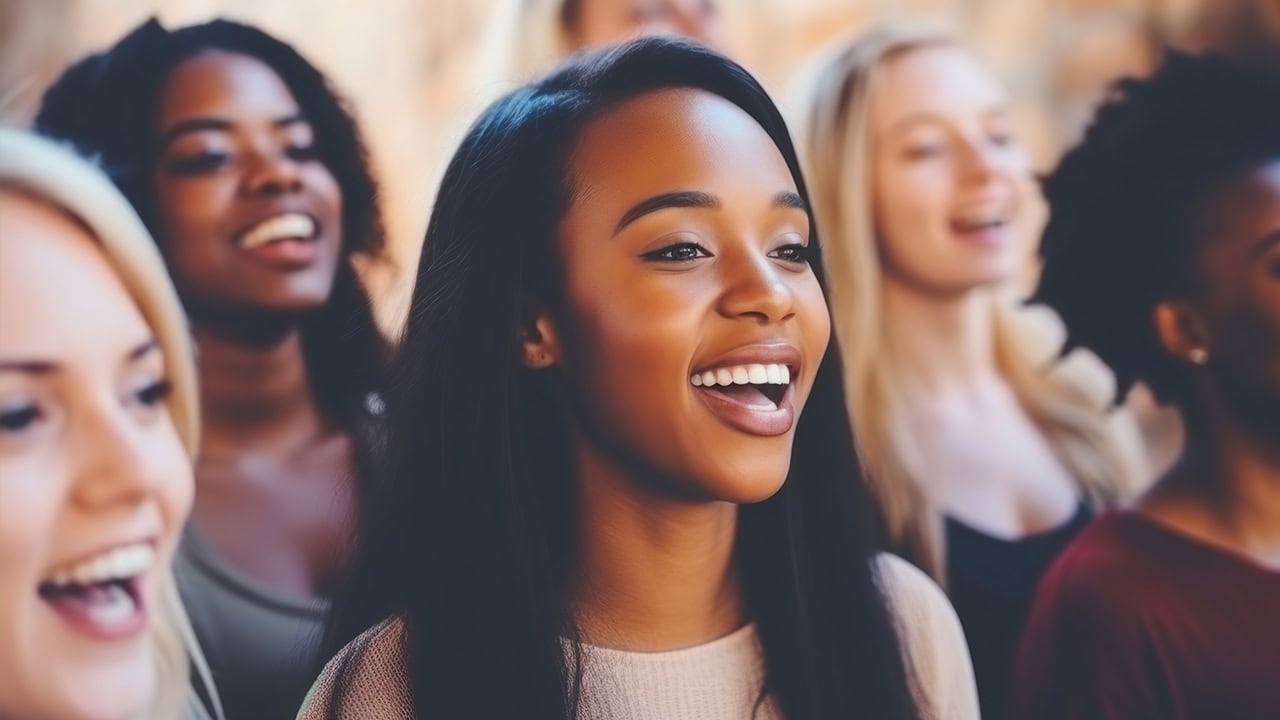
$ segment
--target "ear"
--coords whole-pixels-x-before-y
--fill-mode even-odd
[[[544,311],[535,315],[522,331],[519,339],[523,365],[531,369],[544,369],[559,364],[561,357],[561,349],[554,323],[548,314]]]
[[[1208,360],[1211,342],[1211,337],[1201,311],[1189,302],[1181,300],[1165,300],[1155,306],[1152,317],[1158,337],[1165,350],[1175,357],[1197,365],[1204,365]]]

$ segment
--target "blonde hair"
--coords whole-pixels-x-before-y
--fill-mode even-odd
[[[198,388],[192,341],[183,310],[156,245],[130,204],[100,171],[68,150],[38,136],[0,128],[0,189],[9,188],[37,197],[66,212],[87,227],[150,326],[163,353],[172,390],[167,406],[189,457],[197,456],[199,433]],[[211,677],[179,597],[171,568],[159,581],[157,611],[152,615],[151,628],[157,660],[158,694],[147,717],[162,720],[181,717],[189,698],[189,663],[194,665],[214,704],[215,716],[222,716]]]
[[[945,581],[945,548],[942,515],[918,461],[921,454],[902,407],[899,383],[884,335],[880,259],[873,214],[868,107],[886,61],[913,50],[956,45],[950,34],[937,27],[889,24],[840,47],[816,66],[796,102],[800,121],[794,125],[826,261],[835,334],[842,346],[847,403],[861,454],[890,539],[901,552],[940,582]],[[1109,376],[1100,368],[1074,362],[1054,368],[1058,343],[1031,313],[1017,310],[1011,300],[998,292],[991,295],[996,365],[1025,409],[1077,479],[1085,496],[1094,504],[1113,504],[1127,495],[1127,487],[1143,473],[1140,455],[1115,440],[1107,413]]]
[[[483,62],[480,68],[480,86],[488,96],[495,97],[544,74],[579,48],[566,23],[565,13],[569,3],[576,0],[499,0],[483,43]]]

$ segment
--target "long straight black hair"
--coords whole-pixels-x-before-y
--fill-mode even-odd
[[[565,419],[559,415],[548,374],[528,371],[519,361],[518,338],[540,300],[553,304],[559,288],[554,236],[574,190],[568,161],[584,126],[622,100],[664,88],[696,88],[727,99],[755,119],[782,152],[802,198],[808,195],[784,121],[763,88],[740,66],[714,53],[679,41],[650,39],[575,59],[540,82],[516,91],[491,105],[470,129],[446,171],[427,233],[405,335],[394,367],[388,401],[388,473],[378,521],[364,528],[349,595],[338,604],[337,638],[392,614],[406,620],[411,685],[419,718],[528,718],[562,720],[576,714],[580,666],[561,640],[576,637],[565,589],[576,555],[573,468],[569,465]],[[843,397],[835,342],[824,356],[798,430],[789,478],[774,498],[741,508],[737,545],[746,604],[761,636],[766,662],[766,688],[790,718],[911,718],[918,714],[892,614],[876,577],[869,501],[861,478]],[[357,646],[341,666],[331,710],[338,714],[361,657]]]

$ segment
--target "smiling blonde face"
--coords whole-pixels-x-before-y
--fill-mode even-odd
[[[1016,272],[1018,260],[1016,221],[1029,190],[1030,172],[1026,155],[1014,136],[1009,100],[994,78],[968,53],[946,44],[912,49],[887,59],[880,69],[870,102],[868,117],[875,226],[880,253],[887,277],[932,294],[954,294],[1007,279]]]
[[[0,187],[0,435],[0,677],[4,678],[0,717],[122,718],[136,715],[151,703],[158,687],[150,618],[157,610],[157,589],[193,500],[191,464],[165,403],[169,388],[164,357],[147,322],[92,237],[80,225],[53,206]]]

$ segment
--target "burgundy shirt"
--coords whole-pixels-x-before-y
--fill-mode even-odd
[[[1133,511],[1109,513],[1087,528],[1046,573],[1031,610],[1015,669],[1011,717],[1020,720],[1275,720],[1280,717],[1280,573],[1165,528]]]

